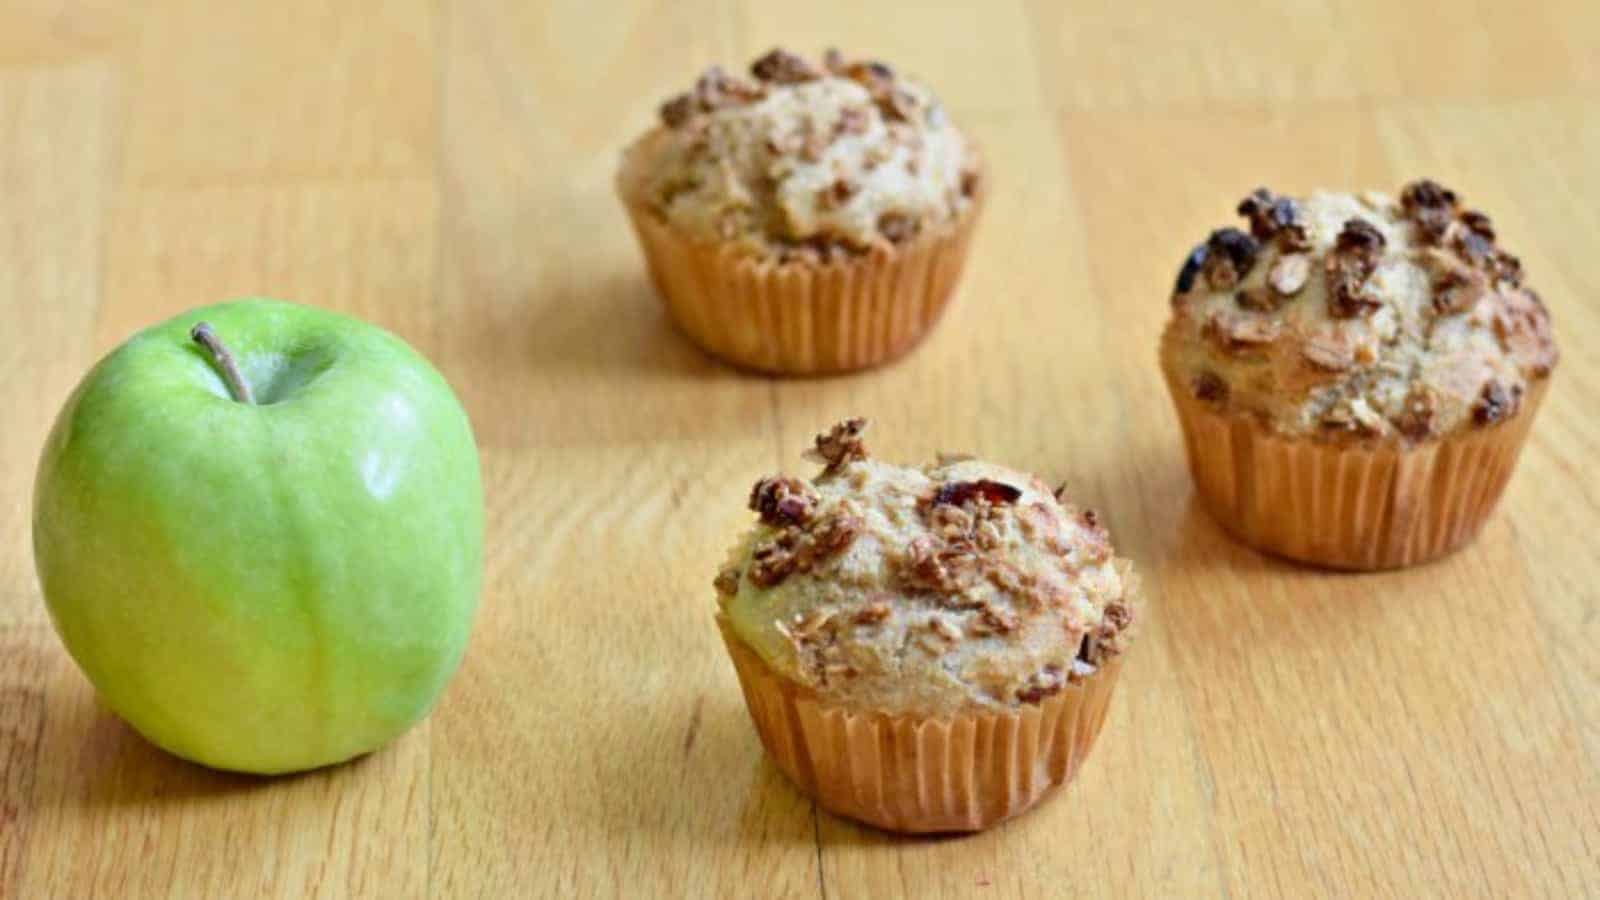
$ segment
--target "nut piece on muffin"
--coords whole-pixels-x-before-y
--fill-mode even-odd
[[[1115,557],[1108,534],[1093,512],[1068,505],[1035,477],[968,458],[945,458],[923,467],[901,467],[869,458],[861,439],[865,423],[857,418],[818,436],[814,455],[825,467],[815,480],[776,476],[757,481],[748,501],[760,522],[735,548],[718,578],[719,620],[763,741],[784,772],[831,811],[899,832],[976,830],[1030,808],[1047,790],[1070,779],[1098,731],[1138,609],[1129,566]],[[880,754],[885,741],[908,741],[889,759]],[[1039,729],[1035,746],[1016,743],[1033,727]]]
[[[1385,568],[1433,559],[1471,539],[1495,505],[1558,356],[1545,305],[1524,283],[1520,261],[1499,246],[1489,217],[1462,204],[1454,192],[1428,179],[1406,185],[1398,196],[1317,192],[1300,201],[1259,188],[1238,205],[1249,229],[1220,228],[1189,254],[1178,275],[1160,358],[1184,428],[1201,496],[1222,524],[1255,546],[1298,559],[1345,568]]]
[[[958,277],[980,200],[982,180],[979,156],[930,91],[878,61],[848,61],[832,50],[817,62],[777,48],[753,62],[746,78],[712,67],[688,90],[660,106],[660,124],[627,149],[617,185],[644,248],[653,279],[675,321],[708,351],[745,366],[795,374],[853,369],[878,364],[906,350],[935,322]],[[893,293],[892,303],[872,306],[874,291]],[[924,273],[916,285],[897,277],[913,271]]]

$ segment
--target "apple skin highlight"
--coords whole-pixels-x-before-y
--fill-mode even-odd
[[[462,660],[482,585],[484,509],[478,453],[467,416],[444,378],[407,343],[375,326],[328,311],[265,299],[249,299],[191,311],[135,335],[91,369],[61,411],[44,448],[35,485],[33,535],[37,569],[50,616],[66,647],[110,708],[152,742],[181,757],[215,768],[265,774],[292,772],[341,762],[385,745],[427,714]],[[234,399],[212,355],[190,335],[201,321],[227,346],[253,391],[253,404]]]

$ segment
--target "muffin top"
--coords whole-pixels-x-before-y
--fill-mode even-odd
[[[1427,179],[1406,185],[1398,196],[1319,192],[1299,201],[1258,188],[1237,209],[1251,229],[1220,228],[1190,254],[1179,273],[1162,358],[1170,376],[1216,407],[1254,415],[1283,434],[1333,440],[1422,442],[1473,427],[1489,426],[1516,415],[1531,384],[1548,376],[1558,357],[1547,312],[1538,295],[1524,285],[1519,260],[1499,247],[1488,216],[1463,207],[1454,192]]]
[[[877,61],[848,62],[830,50],[819,64],[777,48],[751,64],[749,80],[712,67],[699,78],[692,90],[663,104],[660,124],[629,149],[625,189],[672,225],[707,241],[716,241],[780,259],[827,260],[891,247],[960,216],[973,202],[978,176],[977,157],[930,92]]]
[[[936,715],[983,710],[1007,710],[1038,702],[1087,676],[1124,648],[1136,610],[1127,565],[1114,557],[1109,536],[1092,511],[1067,505],[1036,478],[969,458],[946,457],[922,467],[901,467],[869,458],[861,439],[866,422],[854,418],[818,436],[813,456],[826,466],[813,481],[779,475],[758,480],[748,502],[761,521],[733,550],[715,583],[725,624],[775,671],[836,702],[878,711]]]

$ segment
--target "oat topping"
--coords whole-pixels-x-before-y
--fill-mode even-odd
[[[976,579],[975,554],[966,547],[943,545],[933,537],[923,536],[913,539],[904,552],[897,578],[901,584],[913,590],[955,595]]]
[[[731,596],[737,593],[739,582],[741,578],[741,572],[737,567],[727,566],[720,570],[713,583],[715,589],[719,595]]]
[[[1434,313],[1441,315],[1463,314],[1473,308],[1484,295],[1492,289],[1487,276],[1453,253],[1440,249],[1427,249],[1419,253],[1418,260],[1431,277],[1434,294],[1432,303]]]
[[[1281,331],[1281,323],[1271,319],[1220,314],[1209,319],[1203,330],[1203,334],[1221,352],[1234,356],[1248,353],[1260,346],[1270,344],[1277,339]]]
[[[980,174],[977,169],[969,168],[963,170],[960,177],[959,187],[961,195],[969,200],[976,194],[980,179]]]
[[[1193,391],[1199,399],[1215,404],[1222,404],[1227,401],[1229,394],[1229,386],[1215,372],[1203,371],[1193,380]]]
[[[1250,220],[1252,234],[1260,243],[1277,242],[1284,251],[1304,250],[1309,248],[1308,236],[1300,215],[1299,205],[1292,198],[1275,195],[1265,187],[1257,189],[1240,203],[1237,212]]]
[[[1233,287],[1248,275],[1254,264],[1260,245],[1249,235],[1232,227],[1213,231],[1206,244],[1206,252],[1200,268],[1212,290],[1227,290]]]
[[[1382,421],[1371,408],[1362,403],[1345,399],[1334,403],[1319,420],[1318,425],[1325,434],[1341,434],[1365,438],[1373,437],[1379,434],[1383,426]]]
[[[891,613],[891,607],[887,602],[879,600],[870,602],[864,606],[857,612],[852,621],[859,625],[876,625],[881,624],[888,619]]]
[[[949,644],[954,644],[962,639],[962,632],[942,617],[935,615],[929,618],[929,627],[939,639]]]
[[[659,114],[664,125],[669,128],[676,128],[684,124],[698,111],[705,111],[697,109],[696,98],[691,94],[682,94],[665,101],[659,108]]]
[[[1490,217],[1466,206],[1455,192],[1427,179],[1405,185],[1398,195],[1319,193],[1295,200],[1259,188],[1237,206],[1251,230],[1219,229],[1186,257],[1175,286],[1173,317],[1164,338],[1163,363],[1172,379],[1212,405],[1247,413],[1284,433],[1335,439],[1426,441],[1466,428],[1490,426],[1516,414],[1531,383],[1548,375],[1558,359],[1547,310],[1537,294],[1523,285],[1522,263],[1502,248]]]
[[[816,80],[822,78],[824,73],[802,57],[779,48],[775,48],[751,64],[751,74],[761,81],[779,84],[796,84]]]
[[[858,189],[856,185],[844,178],[839,178],[822,190],[817,199],[819,208],[826,209],[837,208],[846,204],[854,195]]]
[[[1477,402],[1473,408],[1474,420],[1481,425],[1489,425],[1497,423],[1514,414],[1520,404],[1522,389],[1518,386],[1508,388],[1498,382],[1490,382],[1484,386]]]
[[[781,583],[792,574],[810,572],[815,566],[846,549],[861,531],[861,521],[855,516],[841,510],[836,514],[816,520],[807,525],[786,525],[757,545],[752,552],[748,578],[760,587],[772,587]]]
[[[1115,632],[1127,629],[1132,623],[1133,613],[1131,609],[1125,602],[1113,602],[1106,605],[1104,612],[1105,623],[1103,627],[1109,627],[1110,631]]]
[[[1271,312],[1277,308],[1282,299],[1280,295],[1269,289],[1269,285],[1258,285],[1241,289],[1235,294],[1236,301],[1241,308],[1259,312]]]
[[[817,501],[817,495],[810,485],[800,479],[784,477],[772,477],[758,480],[753,487],[748,508],[759,513],[761,520],[769,525],[805,525],[810,519]]]
[[[1332,340],[1321,339],[1307,341],[1302,349],[1303,355],[1310,364],[1319,369],[1329,372],[1342,372],[1351,368],[1355,363],[1353,349],[1347,345]]]
[[[1008,635],[1016,631],[1019,625],[1016,615],[1001,608],[988,604],[983,604],[978,607],[978,614],[968,627],[977,635]]]
[[[904,243],[916,235],[919,227],[918,220],[902,212],[890,211],[882,214],[878,219],[876,225],[879,233],[887,240],[894,244]]]
[[[1272,265],[1268,274],[1268,283],[1277,298],[1286,298],[1295,296],[1305,285],[1311,272],[1311,257],[1305,253],[1294,253],[1279,257]],[[1274,302],[1269,309],[1276,309],[1278,303]]]
[[[891,710],[947,711],[1038,703],[1123,651],[1138,617],[1124,564],[1114,558],[1109,535],[1095,512],[1065,503],[1036,478],[977,460],[949,455],[922,467],[898,467],[869,457],[859,439],[867,423],[851,419],[819,435],[813,456],[827,467],[813,482],[782,476],[759,479],[751,493],[750,506],[760,518],[755,530],[737,547],[716,583],[723,616],[733,632],[779,671],[830,697]]]
[[[816,436],[813,449],[805,454],[806,458],[823,463],[825,467],[824,475],[833,474],[849,463],[867,458],[867,451],[863,442],[863,436],[869,424],[866,419],[857,417],[847,420]]]
[[[663,104],[660,111],[663,122],[670,128],[680,127],[696,115],[710,113],[722,109],[744,105],[763,99],[766,93],[762,87],[726,73],[720,67],[712,66],[698,78],[692,91],[678,96]]]
[[[1438,393],[1428,385],[1418,383],[1407,394],[1400,412],[1394,419],[1395,428],[1403,435],[1413,440],[1423,440],[1432,432],[1435,414],[1438,404]]]
[[[1450,242],[1455,250],[1468,264],[1482,271],[1492,280],[1515,287],[1521,285],[1522,273],[1520,260],[1497,246],[1495,232],[1489,217],[1480,212],[1469,210],[1462,213]]]
[[[877,61],[847,59],[832,50],[818,63],[780,47],[753,61],[746,79],[713,66],[697,79],[693,89],[667,101],[660,108],[661,125],[628,149],[624,192],[638,195],[664,219],[707,238],[781,261],[823,262],[888,249],[931,228],[949,225],[971,207],[980,181],[978,157],[928,90]]]
[[[1049,664],[1028,680],[1026,684],[1016,692],[1017,699],[1023,703],[1036,704],[1047,697],[1059,693],[1067,683],[1059,664]]]
[[[1456,217],[1457,209],[1457,199],[1454,192],[1429,179],[1422,179],[1408,185],[1402,190],[1400,198],[1404,214],[1417,224],[1419,236],[1424,243],[1436,244],[1440,241]]]
[[[1354,218],[1346,222],[1325,262],[1326,275],[1329,285],[1329,308],[1332,315],[1339,318],[1350,318],[1371,313],[1383,305],[1381,299],[1375,294],[1368,292],[1368,280],[1376,270],[1386,243],[1383,233],[1364,219]]]

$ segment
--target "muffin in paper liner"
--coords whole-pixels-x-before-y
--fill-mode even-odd
[[[1132,564],[1117,555],[1099,515],[1032,475],[962,454],[945,453],[923,466],[898,465],[872,457],[861,438],[869,423],[856,417],[818,435],[808,457],[826,467],[811,481],[779,474],[757,479],[746,502],[759,521],[734,544],[715,580],[719,625],[761,740],[778,766],[825,809],[888,830],[911,833],[977,831],[1024,812],[1074,776],[1099,732],[1120,668],[1144,614]]]
[[[1113,657],[1091,675],[1034,705],[1009,712],[980,712],[949,717],[924,717],[859,710],[827,702],[809,689],[774,672],[717,617],[752,719],[768,754],[797,787],[831,813],[904,834],[979,831],[1029,810],[1051,791],[1073,779],[1100,732],[1122,664],[1122,656]]]
[[[1187,254],[1175,282],[1158,356],[1178,415],[1200,501],[1225,530],[1256,548],[1300,561],[1339,569],[1378,570],[1429,562],[1470,542],[1488,518],[1508,481],[1559,358],[1548,309],[1526,280],[1521,261],[1501,245],[1489,215],[1467,206],[1458,193],[1428,178],[1404,184],[1399,193],[1318,191],[1299,199],[1257,188],[1236,207],[1250,228],[1219,227]]]
[[[1216,410],[1165,371],[1184,438],[1190,468],[1203,506],[1224,529],[1248,545],[1291,559],[1332,568],[1365,571],[1405,567],[1442,557],[1472,541],[1491,515],[1511,475],[1549,380],[1533,381],[1516,415],[1491,427],[1460,431],[1433,441],[1409,446],[1395,442],[1322,442],[1278,436],[1250,415]]]
[[[827,262],[761,257],[736,244],[706,241],[682,233],[660,218],[640,196],[637,149],[624,162],[617,187],[643,251],[652,282],[674,324],[704,351],[741,367],[775,374],[808,375],[848,372],[880,365],[904,355],[929,333],[949,304],[964,268],[970,242],[982,206],[985,178],[981,178],[969,204],[956,220],[927,229],[905,243]]]

